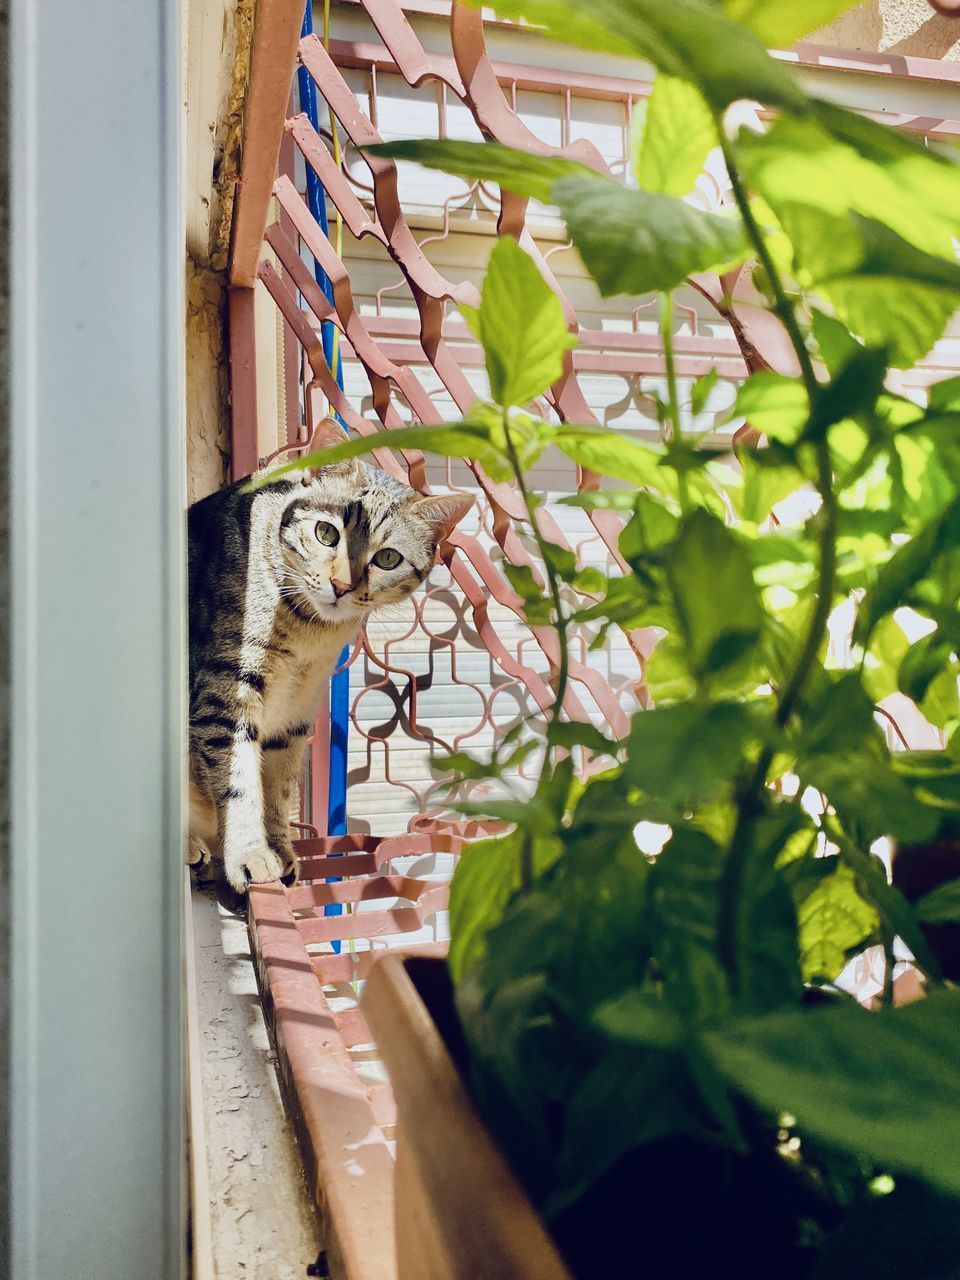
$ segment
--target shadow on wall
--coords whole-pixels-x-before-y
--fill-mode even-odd
[[[829,26],[810,36],[810,42],[875,52],[888,52],[925,58],[960,60],[960,21],[934,12],[926,0],[868,0]]]

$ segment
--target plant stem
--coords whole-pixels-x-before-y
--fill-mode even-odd
[[[569,679],[569,647],[567,631],[568,619],[563,608],[558,577],[546,549],[546,541],[540,531],[536,518],[535,504],[528,489],[509,425],[508,410],[503,408],[502,421],[507,451],[548,581],[555,612],[555,626],[558,639],[559,659],[554,701],[551,710],[551,721],[558,720],[561,715]],[[534,877],[532,836],[524,829],[520,853],[521,888],[525,891],[532,887]],[[548,745],[541,777],[552,774],[552,748]]]
[[[822,504],[816,519],[819,525],[817,601],[799,653],[779,696],[773,723],[779,729],[787,725],[813,668],[829,620],[836,581],[836,543],[838,523],[838,506],[834,490],[830,453],[826,437],[814,442],[817,474],[816,485]],[[721,879],[718,924],[718,949],[736,988],[738,978],[737,911],[742,877],[748,854],[753,824],[761,808],[761,798],[774,752],[773,746],[766,744],[745,783],[737,791],[737,817]],[[789,337],[798,361],[811,408],[821,391],[797,318],[752,209],[731,148],[719,116],[714,121],[734,195],[749,240],[766,272],[774,298],[774,308]]]
[[[667,374],[668,398],[671,431],[670,442],[675,445],[681,438],[681,422],[675,363],[673,340],[673,294],[664,292],[661,304],[661,334]],[[685,515],[689,509],[689,492],[686,472],[681,469],[678,473],[678,487],[681,510]]]
[[[535,505],[528,490],[509,426],[507,410],[503,410],[503,427],[508,456],[513,468],[518,488],[525,505],[532,531],[547,577],[556,617],[556,627],[559,649],[559,659],[557,681],[551,719],[559,719],[561,713],[569,679],[569,649],[567,631],[568,620],[563,610],[557,575],[546,551],[546,542],[541,533],[535,516]]]

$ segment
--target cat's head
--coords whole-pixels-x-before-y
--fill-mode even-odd
[[[281,589],[285,598],[301,616],[334,623],[362,620],[377,608],[401,601],[420,585],[434,563],[437,545],[472,508],[473,498],[463,494],[425,496],[372,465],[354,459],[304,474],[302,484],[288,496],[279,525]],[[329,418],[318,429],[311,443],[317,449],[344,441],[344,434],[338,424]]]

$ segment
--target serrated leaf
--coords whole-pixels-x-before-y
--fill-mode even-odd
[[[491,254],[483,286],[482,299],[477,318],[493,399],[501,406],[523,406],[550,387],[563,373],[564,353],[576,344],[576,338],[569,333],[560,300],[547,284],[532,260],[510,236],[498,240]]]
[[[520,886],[520,853],[523,835],[519,829],[503,837],[479,841],[469,845],[460,857],[451,885],[450,899],[451,940],[448,963],[455,981],[459,981],[467,970],[480,959],[484,951],[486,934],[500,920],[511,895]]]
[[[774,1115],[788,1112],[796,1117],[799,1130],[894,1170],[908,1171],[956,1195],[960,1193],[960,1075],[955,1067],[960,1057],[960,991],[937,992],[904,1008],[869,1012],[854,1005],[779,1013],[703,1034],[706,1050],[725,1078]],[[909,1105],[904,1105],[904,1081],[909,1080]]]
[[[637,110],[645,109],[642,130],[636,130],[633,154],[634,170],[639,186],[647,191],[676,196],[688,195],[702,171],[708,154],[717,144],[716,127],[709,108],[698,89],[689,82],[659,73],[649,100],[639,105]]]
[[[554,720],[548,725],[547,739],[550,744],[566,749],[576,746],[583,746],[596,753],[605,754],[615,754],[619,749],[619,744],[608,739],[599,728],[587,722]]]
[[[835,859],[830,859],[836,864],[828,875],[822,877],[798,908],[798,918],[802,977],[808,982],[818,979],[830,982],[838,976],[846,961],[847,953],[874,933],[879,923],[876,910],[860,896],[853,871]]]
[[[856,340],[839,320],[813,307],[812,312],[812,331],[824,363],[831,377],[836,376],[839,371],[860,348]]]
[[[711,270],[729,270],[744,259],[748,251],[743,229],[737,219],[702,211],[676,197],[627,189],[615,182],[576,177],[559,179],[552,187],[552,197],[566,221],[568,232],[603,296],[672,290],[691,274]]]

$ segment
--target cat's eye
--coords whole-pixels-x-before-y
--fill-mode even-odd
[[[403,558],[397,550],[388,547],[381,549],[374,554],[372,558],[372,564],[380,569],[389,570],[397,567],[402,562]]]
[[[316,526],[315,531],[317,539],[325,546],[333,547],[338,543],[340,536],[339,530],[329,522],[319,521]]]

